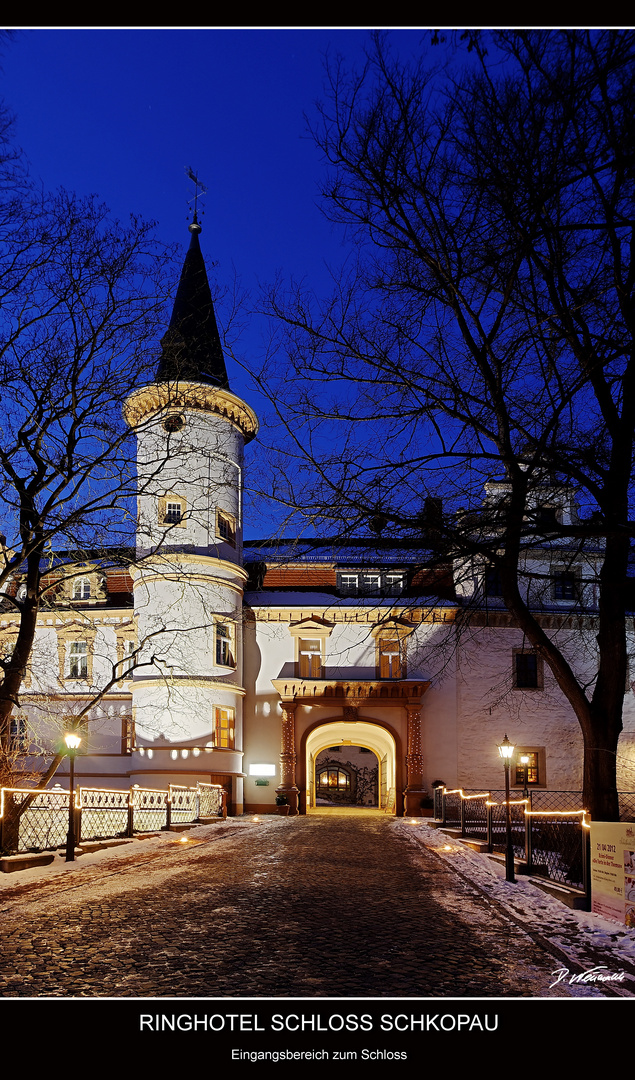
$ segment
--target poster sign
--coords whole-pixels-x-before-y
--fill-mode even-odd
[[[591,867],[592,911],[621,922],[631,928],[635,927],[635,823],[591,822]]]

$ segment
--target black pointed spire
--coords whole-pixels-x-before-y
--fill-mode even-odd
[[[189,227],[191,239],[183,267],[169,327],[161,340],[162,350],[156,376],[156,382],[175,381],[198,382],[229,390],[229,385],[219,333],[215,317],[210,289],[199,241],[200,226],[195,216]]]

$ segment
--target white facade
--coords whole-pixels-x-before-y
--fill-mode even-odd
[[[242,496],[245,442],[255,435],[258,423],[250,408],[228,390],[225,375],[214,386],[205,372],[198,382],[191,363],[184,378],[158,381],[133,393],[125,414],[137,432],[139,489],[136,555],[130,564],[69,564],[67,577],[40,613],[31,666],[24,681],[16,729],[35,762],[41,748],[55,746],[69,718],[85,713],[83,746],[76,762],[79,785],[107,787],[165,787],[167,783],[222,782],[228,790],[230,813],[274,811],[277,790],[301,813],[317,802],[316,758],[359,746],[371,751],[378,766],[380,804],[397,812],[419,813],[435,782],[475,789],[501,787],[502,773],[496,748],[503,735],[532,756],[533,782],[544,789],[580,791],[582,784],[582,742],[579,724],[552,676],[509,620],[487,567],[477,560],[458,563],[444,598],[420,595],[421,562],[407,546],[373,549],[373,541],[351,541],[348,546],[243,545]],[[528,598],[580,677],[591,683],[594,676],[596,584],[601,551],[570,552],[564,544],[548,541],[524,553]],[[630,685],[625,688],[624,729],[618,753],[618,786],[635,791],[635,703]],[[547,509],[565,523],[577,520],[572,492],[559,492]],[[0,615],[0,645],[10,649],[18,630],[9,606]],[[504,495],[504,485],[486,485],[485,507]]]

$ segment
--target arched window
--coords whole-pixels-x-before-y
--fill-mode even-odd
[[[320,769],[318,776],[318,786],[329,790],[346,791],[350,790],[351,784],[350,774],[341,768],[331,767]]]

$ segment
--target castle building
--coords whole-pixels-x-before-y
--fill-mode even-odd
[[[82,713],[83,742],[75,767],[79,785],[113,788],[221,783],[227,789],[229,813],[274,812],[277,794],[286,796],[292,814],[339,802],[376,806],[400,814],[420,814],[436,781],[476,789],[500,788],[501,770],[496,747],[505,732],[529,759],[528,782],[535,787],[579,791],[582,785],[582,740],[577,720],[554,680],[505,611],[494,571],[476,560],[445,568],[425,569],[426,553],[418,543],[377,538],[243,541],[244,446],[257,435],[257,419],[250,407],[231,392],[195,220],[169,327],[163,338],[155,380],[137,389],[126,402],[125,416],[137,435],[138,505],[136,549],[109,559],[69,556],[66,575],[40,611],[34,652],[14,721],[15,744],[29,761],[57,742],[65,724]],[[593,674],[599,550],[571,551],[561,541],[525,553],[532,603],[581,676]],[[619,761],[619,786],[633,791],[635,710],[630,686],[625,696],[625,729]],[[545,487],[543,511],[565,521],[575,516],[574,494]],[[0,646],[9,649],[17,634],[16,618],[7,604],[0,612]],[[486,504],[505,494],[494,482],[485,489]],[[523,786],[523,770],[512,768],[512,784]],[[64,766],[54,780],[65,783]]]

